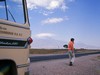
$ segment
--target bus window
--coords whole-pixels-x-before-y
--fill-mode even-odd
[[[21,0],[0,0],[0,19],[2,19],[14,22],[18,23],[23,24],[25,23],[24,19],[24,15],[23,4]]]

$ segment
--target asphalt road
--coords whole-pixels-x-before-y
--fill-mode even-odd
[[[43,56],[34,56],[30,57],[30,61],[33,62],[35,62],[47,60],[59,59],[68,58],[68,54],[61,54],[57,55],[53,55]],[[76,57],[84,56],[94,54],[100,54],[100,52],[95,52],[91,53],[82,53],[80,54],[76,53],[75,56]]]

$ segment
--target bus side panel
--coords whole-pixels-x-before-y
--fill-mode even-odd
[[[0,40],[1,38],[0,43],[0,59],[8,59],[12,60],[16,63],[18,68],[18,72],[20,75],[24,75],[24,70],[28,68],[27,67],[29,63],[28,59],[29,57],[29,47],[31,47],[27,44],[27,40],[30,36],[30,29],[29,28],[19,27],[21,26],[16,26],[8,25],[0,24]],[[19,42],[18,44],[20,44],[22,42],[24,42],[24,44],[20,46],[21,45],[17,45],[17,43],[15,42]],[[14,45],[12,45],[12,41],[14,41]]]

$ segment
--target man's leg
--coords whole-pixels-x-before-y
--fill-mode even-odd
[[[75,55],[73,51],[72,56],[71,62],[74,63],[75,59]]]
[[[69,59],[70,61],[69,66],[72,66],[72,60],[73,54],[72,56],[72,51],[70,49],[69,54]]]

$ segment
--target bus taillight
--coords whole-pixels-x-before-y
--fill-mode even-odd
[[[28,39],[28,44],[30,44],[34,41],[33,40],[30,36]]]

